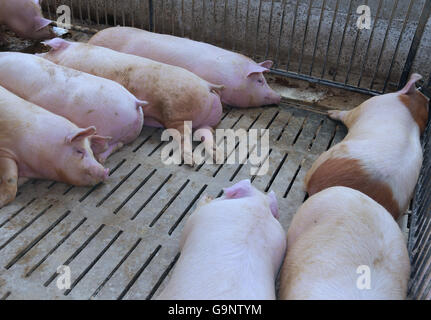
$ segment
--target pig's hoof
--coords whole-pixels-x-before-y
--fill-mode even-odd
[[[328,114],[329,118],[334,119],[332,120],[342,121],[342,119],[344,112],[342,111],[335,110],[331,110],[327,112],[329,113]]]
[[[0,187],[0,208],[1,208],[7,205],[13,201],[15,200],[16,195],[16,188],[12,188],[15,189],[15,190],[12,190],[4,192],[5,191],[3,187]]]

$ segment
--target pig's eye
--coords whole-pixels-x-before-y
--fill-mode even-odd
[[[84,151],[79,149],[75,149],[76,154],[82,157],[84,157],[85,152]]]
[[[263,80],[262,79],[258,79],[258,83],[261,84],[263,84]]]

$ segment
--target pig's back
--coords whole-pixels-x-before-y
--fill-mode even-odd
[[[288,232],[288,249],[282,273],[280,297],[284,299],[405,299],[409,274],[409,260],[404,237],[393,219],[385,209],[370,198],[355,190],[342,187],[333,187],[325,190],[309,199],[294,217]],[[361,266],[369,266],[371,273],[371,290],[359,290],[356,285],[359,275],[356,270]]]
[[[171,65],[177,66],[188,70],[209,82],[216,84],[226,84],[226,80],[233,79],[238,71],[238,65],[243,64],[245,69],[250,63],[248,58],[230,51],[205,43],[183,38],[162,34],[153,33],[135,28],[123,27],[114,27],[102,31],[95,35],[89,42],[90,44],[97,45],[130,54],[136,55]],[[243,73],[243,67],[240,66],[240,73]]]
[[[57,135],[70,133],[72,129],[76,129],[76,126],[66,119],[48,111],[30,102],[24,100],[11,92],[0,86],[0,111],[1,115],[0,122],[0,138],[1,146],[16,151],[17,155],[25,153],[31,154],[31,150],[37,148],[37,144],[42,143],[48,145],[57,138]]]

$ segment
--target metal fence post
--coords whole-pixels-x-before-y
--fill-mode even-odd
[[[154,23],[153,19],[154,17],[153,12],[154,14],[153,4],[153,0],[148,0],[149,10],[149,31],[154,32]]]

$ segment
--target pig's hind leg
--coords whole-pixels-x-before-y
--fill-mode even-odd
[[[0,208],[8,204],[14,200],[16,196],[18,185],[18,168],[16,163],[14,160],[7,158],[0,158]]]
[[[96,157],[99,162],[99,163],[104,164],[108,157],[113,154],[119,150],[124,146],[123,143],[119,142],[118,143],[110,145],[108,149],[102,153],[97,154]]]

